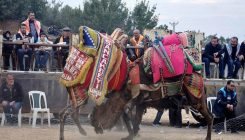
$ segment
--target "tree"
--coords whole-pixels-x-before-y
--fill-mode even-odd
[[[219,39],[221,44],[223,45],[227,42],[226,41],[225,37],[221,36],[220,37]]]
[[[155,28],[157,29],[161,29],[165,31],[169,31],[168,27],[165,23],[164,25],[160,25],[157,27]]]
[[[122,0],[88,0],[84,2],[83,18],[83,22],[82,20],[83,25],[86,25],[97,30],[99,30],[103,29],[109,33],[110,34],[115,28],[119,27],[123,27],[125,26],[128,15],[128,10],[126,7],[125,3],[122,3]]]
[[[142,31],[145,29],[152,29],[157,25],[158,21],[158,17],[159,16],[155,15],[156,6],[155,5],[152,7],[149,6],[149,1],[144,0],[140,2],[136,4],[136,5],[130,16],[132,16],[128,19],[131,20],[133,28],[136,28]]]
[[[22,21],[27,18],[27,14],[30,10],[35,12],[35,13],[38,18],[42,18],[44,16],[43,11],[45,11],[47,7],[47,0],[10,0],[4,0],[6,1],[1,0],[0,3],[0,9],[1,7],[0,14],[0,20],[20,20]]]

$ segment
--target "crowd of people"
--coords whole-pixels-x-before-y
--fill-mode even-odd
[[[11,35],[11,31],[6,31],[3,35],[5,41],[14,42],[18,45],[4,44],[3,47],[4,69],[9,69],[10,65],[10,58],[12,58],[13,69],[16,70],[26,71],[30,70],[32,58],[35,57],[35,64],[34,71],[40,71],[38,70],[46,71],[47,67],[47,62],[50,56],[58,60],[60,55],[62,57],[61,62],[62,68],[65,64],[68,56],[71,32],[71,28],[67,27],[62,29],[62,34],[53,42],[49,40],[49,38],[42,29],[41,24],[35,17],[35,13],[31,11],[28,14],[28,18],[24,21],[21,24],[18,32],[12,40]],[[226,63],[228,67],[228,74],[226,78],[230,79],[233,78],[238,78],[238,70],[244,65],[245,47],[245,41],[240,45],[237,37],[232,37],[229,44],[223,46],[219,43],[219,39],[216,37],[212,37],[210,43],[206,44],[202,59],[205,64],[206,77],[210,78],[210,62],[217,63],[219,66],[219,78],[224,78],[224,71]],[[7,120],[11,122],[11,116],[8,114],[16,114],[22,105],[23,94],[22,89],[18,83],[14,82],[14,76],[8,73],[5,84],[4,82],[1,87],[0,100],[6,115]],[[225,117],[228,119],[235,117],[234,109],[237,103],[236,94],[234,90],[234,81],[229,80],[226,86],[219,90],[217,94],[217,99],[214,106],[215,114],[220,117],[220,121],[223,121]],[[170,108],[169,112],[170,122],[170,126],[182,127],[181,109]],[[132,62],[138,62],[141,57],[144,53],[144,48],[138,47],[140,48],[131,48],[126,50],[129,60]],[[133,36],[128,42],[133,46],[142,46],[143,37],[137,29],[133,31]],[[164,110],[159,110],[153,123],[155,125],[161,125],[160,120]],[[49,47],[44,45],[46,44],[50,44],[69,45],[66,47]],[[25,43],[31,43],[42,44],[38,47],[34,47],[30,45],[26,45]],[[24,59],[24,55],[29,57]],[[237,130],[231,130],[235,132]]]
[[[212,37],[210,43],[208,43],[205,47],[205,49],[202,58],[203,63],[204,61],[205,66],[206,78],[210,78],[210,63],[212,62],[218,64],[219,70],[219,78],[224,79],[222,78],[233,79],[238,79],[238,72],[241,67],[244,67],[245,46],[245,42],[242,42],[241,46],[238,42],[238,38],[236,37],[232,37],[227,45],[223,45],[223,47],[219,42],[219,40],[216,36]],[[227,77],[225,77],[224,72],[226,64],[228,67],[228,72]]]
[[[62,33],[58,38],[53,41],[45,33],[42,29],[41,23],[35,18],[35,13],[32,11],[30,11],[26,20],[21,23],[17,34],[13,38],[10,31],[4,32],[3,37],[3,41],[8,42],[13,42],[13,44],[7,43],[3,45],[2,53],[4,61],[3,68],[6,70],[10,69],[10,60],[12,60],[12,66],[13,70],[27,71],[31,70],[40,71],[38,70],[47,71],[47,63],[49,58],[57,58],[51,60],[57,60],[52,62],[52,66],[55,65],[55,68],[61,68],[65,65],[65,61],[68,56],[70,42],[71,30],[69,27],[65,27],[62,29]],[[49,47],[44,45],[47,44],[53,44],[66,45],[68,46],[56,47]],[[41,45],[29,45],[28,43],[43,44]],[[31,68],[33,63],[35,69]],[[34,65],[33,62],[33,60],[35,60]]]

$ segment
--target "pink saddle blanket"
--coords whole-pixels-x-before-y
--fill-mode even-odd
[[[153,79],[154,83],[158,82],[161,79],[160,68],[163,70],[162,76],[164,77],[162,78],[168,78],[178,76],[182,74],[186,71],[186,75],[187,74],[192,74],[192,69],[193,69],[191,65],[187,60],[187,58],[185,61],[185,55],[183,52],[183,48],[181,48],[180,44],[174,44],[172,45],[168,45],[164,46],[165,49],[168,56],[169,57],[173,67],[174,71],[173,73],[170,72],[167,67],[163,59],[158,53],[156,49],[153,49],[152,57],[152,61],[151,66],[153,74]],[[186,67],[186,70],[185,69]]]

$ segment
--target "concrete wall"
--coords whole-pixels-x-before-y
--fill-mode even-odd
[[[245,113],[245,80],[235,80],[237,96],[238,98],[238,104],[236,109],[237,113],[237,115],[239,115]],[[206,92],[208,96],[216,96],[216,95],[220,88],[226,85],[227,80],[213,79],[209,80],[205,80],[205,86]]]
[[[35,90],[45,91],[47,98],[48,106],[51,110],[51,112],[56,113],[57,113],[63,108],[67,105],[68,97],[67,91],[66,90],[59,82],[59,77],[61,76],[61,72],[56,73],[54,72],[50,73],[38,72],[22,72],[10,71],[8,72],[14,75],[17,82],[22,85],[25,96],[24,104],[23,108],[23,112],[29,112],[30,110],[29,100],[28,95],[28,91]],[[235,81],[236,85],[236,89],[238,96],[238,102],[237,111],[238,115],[244,113],[245,113],[245,80],[237,80]],[[227,80],[211,79],[213,80],[205,80],[205,82],[206,92],[208,96],[215,96],[219,89],[225,85],[226,85]],[[90,99],[88,103],[83,109],[79,110],[81,114],[87,114],[91,112],[93,108],[94,104]],[[0,84],[5,80],[7,72],[2,71],[2,73],[0,70]],[[1,106],[0,110],[2,110]]]
[[[25,94],[24,99],[24,103],[23,107],[22,112],[29,112],[30,110],[30,106],[29,101],[28,92],[32,90],[37,90],[44,91],[46,95],[47,99],[48,106],[51,110],[51,112],[56,113],[57,113],[68,104],[68,95],[66,90],[63,85],[62,86],[59,82],[59,77],[61,76],[61,72],[55,73],[56,72],[51,73],[37,72],[23,72],[9,71],[11,72],[8,72],[13,74],[15,78],[16,83],[17,82],[22,86],[24,94]],[[87,114],[91,112],[92,108],[92,103],[90,102],[79,112],[82,114]],[[2,83],[5,79],[7,74],[8,73],[4,71],[0,73],[1,75],[1,81]],[[1,106],[0,110],[2,110]]]

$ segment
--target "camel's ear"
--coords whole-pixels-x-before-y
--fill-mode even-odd
[[[84,41],[83,36],[83,26],[80,26],[79,31],[79,43],[82,44],[83,44]]]

